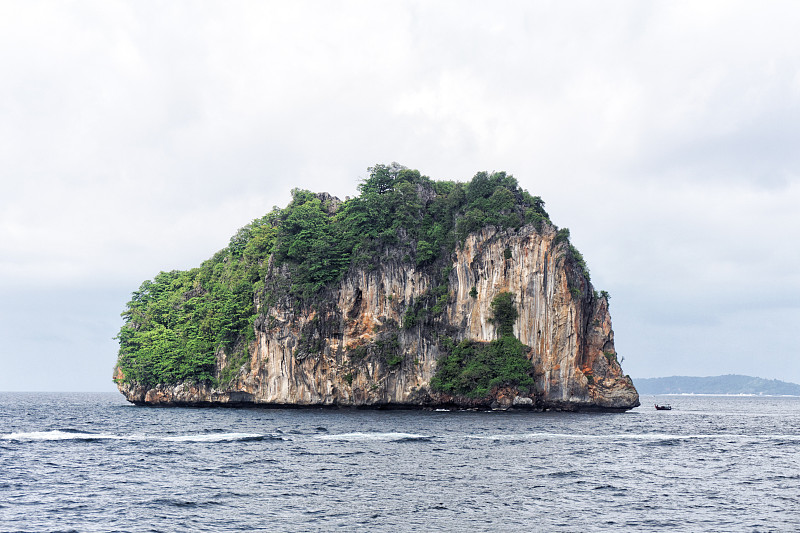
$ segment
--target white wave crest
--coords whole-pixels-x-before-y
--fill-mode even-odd
[[[265,436],[260,434],[240,433],[218,433],[216,434],[192,435],[187,435],[164,437],[161,440],[173,442],[226,442],[246,440],[252,440],[264,438]]]
[[[432,438],[432,436],[407,433],[391,432],[384,433],[372,432],[367,433],[359,432],[327,435],[320,435],[315,438],[322,440],[362,441],[391,441],[414,440],[426,440]]]
[[[29,432],[18,432],[0,435],[0,439],[4,440],[19,441],[54,441],[77,440],[123,440],[127,438],[125,437],[114,435],[76,432],[56,430],[51,431]]]
[[[280,437],[269,437],[261,434],[241,433],[224,433],[166,436],[121,435],[90,433],[72,431],[52,430],[50,431],[26,432],[15,432],[7,434],[0,434],[0,440],[25,442],[36,441],[80,441],[103,440],[136,441],[192,442],[226,442],[256,440],[265,438],[280,439]]]

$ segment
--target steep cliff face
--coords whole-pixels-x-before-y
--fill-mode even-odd
[[[597,296],[566,242],[560,242],[555,228],[545,222],[538,230],[532,225],[506,230],[487,228],[470,235],[456,251],[444,282],[428,270],[415,268],[388,253],[374,264],[349,270],[341,280],[310,301],[299,304],[287,296],[276,302],[259,302],[261,316],[255,323],[255,340],[249,344],[245,363],[218,351],[216,377],[231,376],[227,383],[216,386],[198,384],[145,387],[117,380],[120,389],[132,403],[163,404],[249,403],[283,405],[402,406],[520,407],[538,409],[628,409],[638,405],[638,395],[629,377],[623,375],[617,360],[607,299]],[[453,397],[432,390],[430,384],[438,361],[445,353],[441,338],[490,342],[498,336],[492,320],[491,301],[501,292],[513,292],[518,313],[513,333],[530,348],[527,355],[534,368],[535,390],[522,391],[506,387],[493,389],[488,397],[477,399]],[[289,273],[273,264],[267,277],[268,282],[281,283]],[[409,313],[427,306],[426,320],[409,320]],[[437,290],[438,299],[429,297]]]

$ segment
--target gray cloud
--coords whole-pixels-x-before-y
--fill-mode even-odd
[[[292,186],[352,196],[370,164],[399,161],[435,178],[467,180],[478,170],[508,170],[530,191],[543,197],[555,222],[568,227],[590,265],[596,286],[611,291],[617,339],[627,356],[625,368],[633,374],[744,372],[800,381],[800,369],[787,339],[800,299],[800,250],[793,244],[800,231],[798,161],[795,148],[800,100],[800,65],[797,60],[800,9],[795,4],[583,2],[562,5],[522,2],[284,3],[108,2],[69,4],[26,2],[0,5],[0,164],[0,287],[11,295],[0,304],[4,317],[15,316],[19,301],[57,291],[105,290],[124,295],[161,270],[193,267],[225,245],[237,228],[288,200]],[[89,342],[97,357],[113,366],[113,346]],[[105,325],[108,308],[99,305],[81,312]],[[69,341],[71,361],[87,357],[79,341]],[[20,384],[39,379],[15,366]],[[18,338],[18,350],[36,350],[35,341]],[[35,311],[25,306],[25,320],[36,323]],[[749,362],[757,350],[763,373]],[[115,331],[88,332],[108,340]]]

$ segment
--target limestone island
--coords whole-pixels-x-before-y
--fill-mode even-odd
[[[541,199],[520,188],[515,178],[503,172],[478,172],[470,182],[436,181],[396,164],[374,166],[359,186],[359,195],[342,201],[326,193],[292,189],[292,202],[239,229],[226,247],[196,269],[160,273],[136,290],[122,315],[125,321],[117,337],[120,347],[113,379],[128,401],[142,405],[181,406],[337,406],[342,407],[567,410],[627,410],[639,405],[639,396],[629,376],[624,375],[616,354],[607,293],[594,291],[584,259],[569,239],[569,231],[552,224]]]

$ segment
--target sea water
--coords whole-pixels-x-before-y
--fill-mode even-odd
[[[800,398],[742,397],[642,397],[643,406],[625,413],[403,411],[335,409],[148,408],[129,405],[119,394],[0,393],[0,531],[368,531],[800,531]],[[655,411],[653,403],[672,403],[672,411]]]

